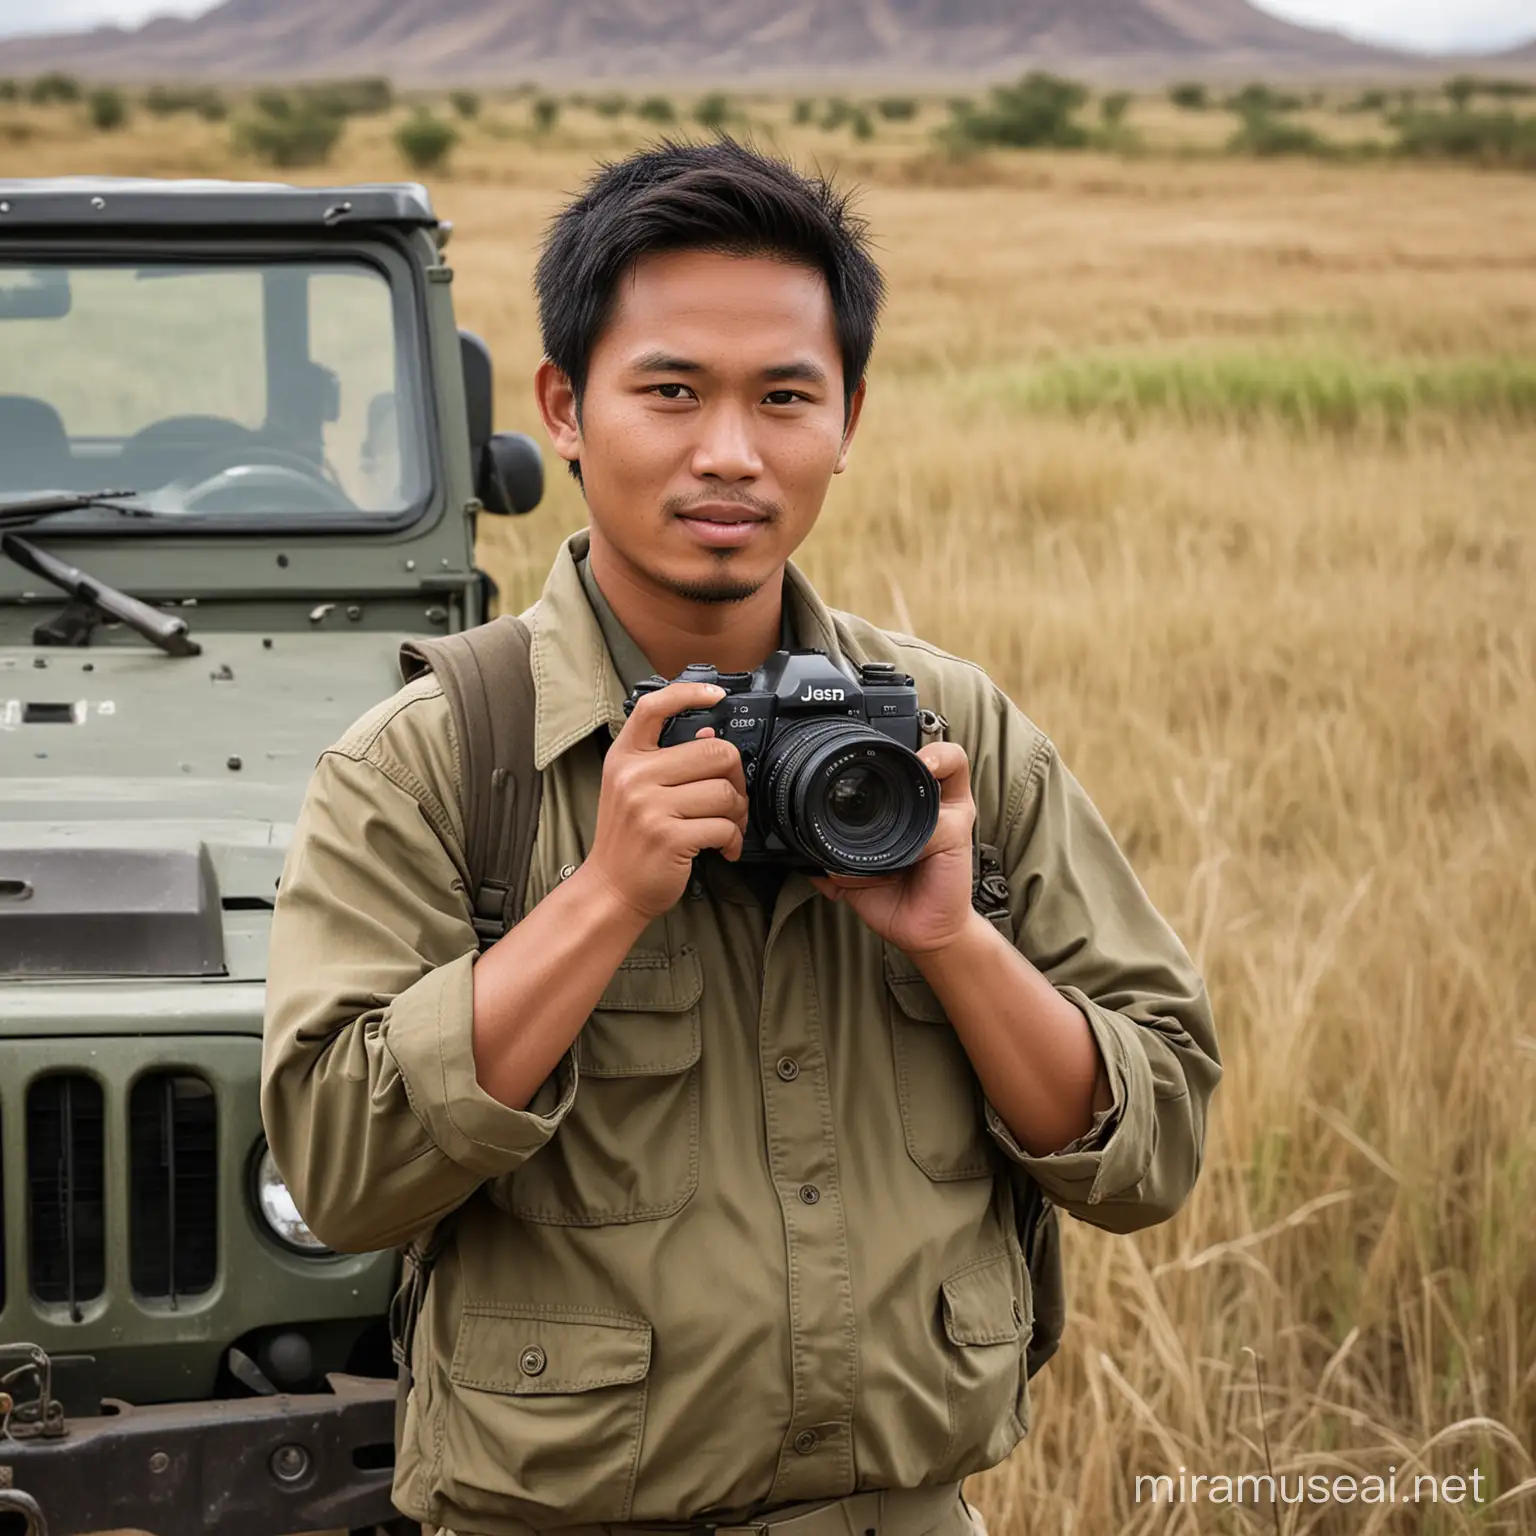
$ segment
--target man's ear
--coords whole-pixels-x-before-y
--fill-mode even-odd
[[[833,473],[842,473],[846,468],[853,439],[860,422],[867,391],[867,379],[863,379],[859,384],[850,402],[841,448]]]
[[[535,391],[539,408],[555,451],[569,463],[576,463],[581,457],[581,429],[575,391],[567,375],[547,358],[539,365],[535,380]]]

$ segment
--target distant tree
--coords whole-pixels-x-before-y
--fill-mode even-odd
[[[1074,118],[1089,96],[1087,88],[1079,82],[1036,70],[1012,85],[992,88],[988,105],[978,108],[969,105],[957,115],[945,133],[951,143],[979,147],[1082,149],[1090,143],[1090,134]]]
[[[88,112],[93,127],[100,132],[113,132],[123,127],[128,120],[128,109],[126,99],[120,90],[109,87],[93,90],[88,100]]]
[[[596,98],[593,103],[593,108],[599,116],[610,119],[615,119],[621,116],[628,110],[629,104],[627,98],[621,94],[609,93]]]
[[[1121,90],[1105,94],[1100,99],[1099,104],[1100,116],[1105,125],[1113,127],[1122,123],[1133,100],[1132,92]]]
[[[561,104],[558,99],[548,96],[540,96],[533,101],[531,110],[534,128],[540,133],[546,133],[552,130],[557,122],[561,111]]]
[[[824,131],[833,132],[848,124],[854,116],[855,108],[846,98],[839,96],[828,99],[819,125]]]
[[[636,109],[636,113],[642,120],[660,125],[667,125],[677,122],[677,111],[669,97],[654,95],[641,100]]]
[[[14,102],[20,98],[20,89],[16,81],[12,79],[0,79],[0,102]]]
[[[916,117],[919,109],[919,104],[915,98],[904,96],[888,96],[877,101],[876,107],[881,117],[889,121],[910,121]]]
[[[276,120],[282,120],[292,117],[295,111],[295,103],[288,93],[274,88],[267,88],[257,91],[252,100],[252,104],[256,112],[264,117]]]
[[[733,109],[730,97],[721,91],[704,96],[696,105],[693,114],[696,122],[707,130],[718,133],[726,127],[733,115]]]
[[[1263,82],[1252,82],[1222,103],[1227,109],[1245,117],[1298,110],[1305,104],[1302,97],[1292,94],[1284,94],[1276,91]]]
[[[232,135],[235,149],[281,169],[325,164],[345,129],[346,117],[328,109],[314,97],[295,100],[281,91],[265,90],[254,99],[252,115],[236,123]]]
[[[451,91],[449,100],[454,110],[461,119],[470,120],[477,118],[481,109],[481,98],[475,91],[464,89]]]
[[[51,72],[40,76],[32,81],[28,94],[30,102],[36,105],[46,105],[52,103],[73,104],[80,101],[82,94],[80,83],[75,77],[61,72]]]
[[[1467,111],[1478,86],[1476,78],[1467,74],[1461,74],[1446,81],[1442,89],[1457,111]]]
[[[1171,86],[1168,93],[1172,104],[1184,110],[1205,110],[1209,105],[1208,89],[1205,84],[1198,82],[1183,82]]]
[[[862,105],[854,109],[850,119],[851,130],[855,139],[861,141],[867,141],[875,137],[875,127],[873,119],[869,111]]]
[[[811,123],[814,115],[816,102],[809,98],[800,98],[795,102],[793,110],[793,122],[798,126],[805,126]]]
[[[394,138],[395,146],[411,168],[419,172],[439,171],[444,167],[452,150],[459,140],[459,132],[451,123],[436,117],[426,107],[421,107],[395,130]]]

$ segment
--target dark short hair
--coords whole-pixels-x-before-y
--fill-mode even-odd
[[[706,250],[738,255],[774,255],[821,271],[830,292],[843,368],[846,410],[867,369],[885,291],[884,279],[869,250],[868,225],[850,211],[850,198],[821,177],[806,176],[784,161],[724,136],[709,145],[663,141],[620,162],[606,164],[551,224],[535,276],[545,354],[569,379],[580,403],[595,345],[609,319],[620,280],[645,255],[682,250]]]

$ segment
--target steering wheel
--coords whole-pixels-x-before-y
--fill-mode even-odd
[[[286,450],[255,445],[223,449],[202,458],[180,476],[161,487],[156,499],[163,497],[176,504],[179,511],[214,510],[251,511],[270,509],[273,498],[280,498],[280,511],[350,512],[358,510],[354,502],[310,460]],[[223,500],[224,507],[202,505]]]

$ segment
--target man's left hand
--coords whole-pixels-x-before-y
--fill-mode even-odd
[[[909,954],[942,949],[960,938],[972,917],[973,861],[972,831],[977,814],[970,787],[968,758],[963,748],[953,742],[935,742],[917,752],[941,786],[938,826],[916,865],[900,874],[880,877],[812,876],[812,882],[824,897],[847,904],[872,931]]]

